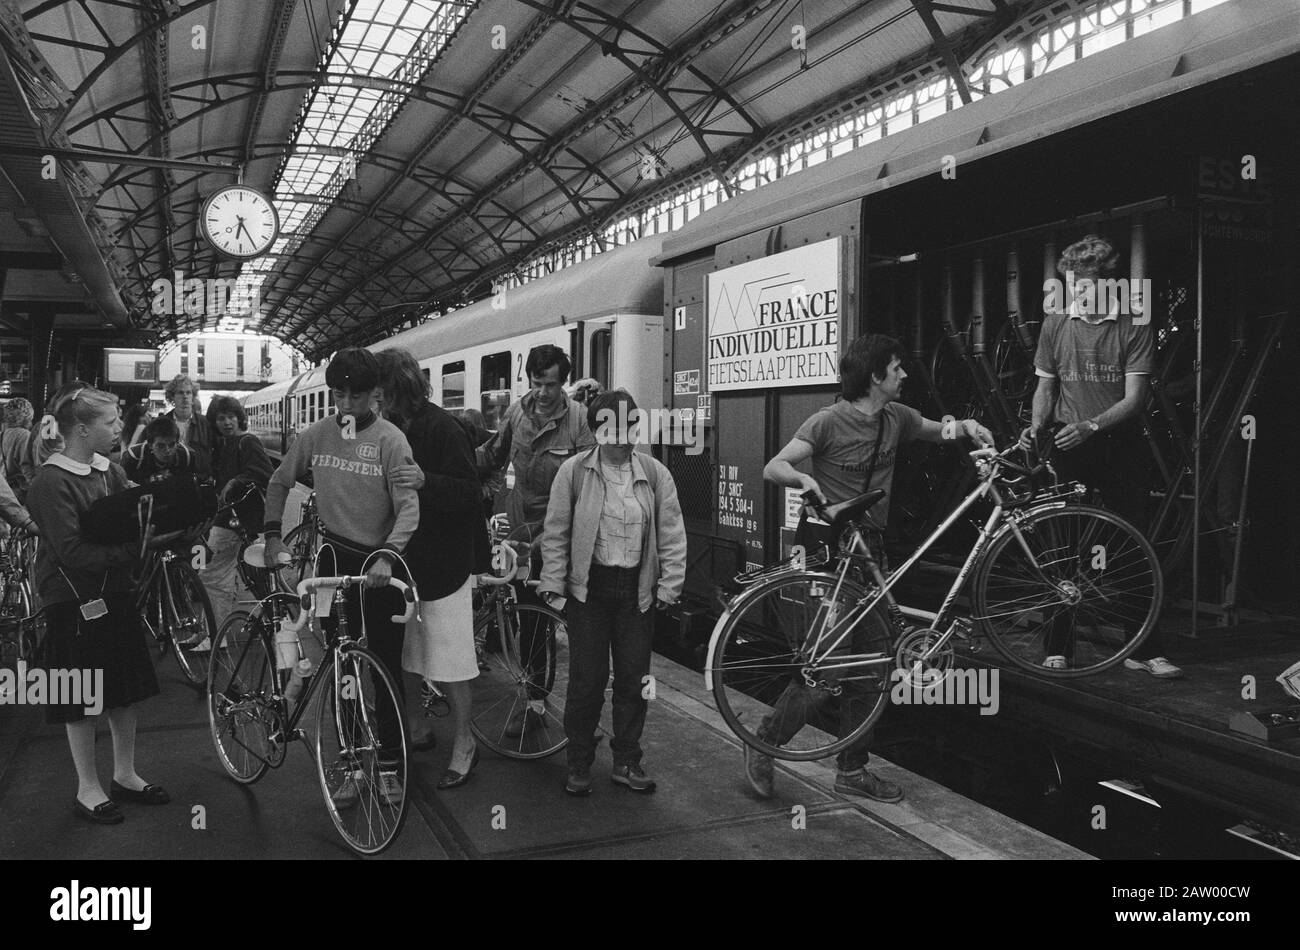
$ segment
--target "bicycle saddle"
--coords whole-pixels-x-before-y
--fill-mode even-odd
[[[855,520],[868,509],[878,502],[887,493],[882,489],[874,489],[846,501],[832,505],[828,505],[819,509],[819,516],[830,522],[832,530],[837,532],[849,522]]]

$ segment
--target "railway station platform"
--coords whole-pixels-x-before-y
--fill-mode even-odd
[[[904,802],[890,806],[835,794],[833,763],[780,763],[774,799],[760,800],[744,778],[740,745],[713,709],[698,674],[656,655],[657,696],[650,706],[645,734],[646,768],[660,785],[656,794],[641,797],[605,780],[610,767],[608,742],[602,740],[594,772],[595,791],[588,799],[572,799],[561,791],[565,773],[563,753],[535,762],[508,761],[485,751],[469,784],[440,793],[434,787],[450,756],[451,736],[447,720],[434,720],[439,748],[413,755],[407,821],[399,840],[380,859],[574,858],[579,859],[1084,859],[1087,854],[879,758],[874,767],[907,790]],[[163,808],[126,807],[127,821],[115,827],[91,826],[73,815],[75,777],[62,728],[45,726],[39,708],[7,706],[0,712],[0,859],[333,859],[354,857],[330,824],[307,747],[292,745],[284,765],[248,787],[227,778],[213,751],[204,702],[185,684],[169,656],[157,660],[162,694],[142,705],[137,759],[143,776],[168,788],[174,801]],[[101,776],[111,775],[111,743],[104,723],[98,739]],[[608,703],[602,728],[610,729]]]
[[[1001,672],[1001,706],[998,717],[1005,724],[1070,754],[1108,763],[1115,775],[1138,777],[1157,803],[1172,792],[1177,798],[1276,827],[1300,830],[1300,729],[1283,729],[1267,740],[1232,728],[1231,720],[1245,714],[1298,708],[1275,678],[1300,657],[1300,628],[1294,622],[1245,625],[1229,629],[1213,628],[1202,638],[1167,637],[1166,651],[1185,674],[1181,680],[1161,680],[1119,667],[1094,676],[1058,682],[1003,668]],[[966,662],[983,663],[993,660],[987,649]]]

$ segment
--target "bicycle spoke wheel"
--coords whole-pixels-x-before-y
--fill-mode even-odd
[[[304,523],[297,526],[284,537],[284,543],[291,553],[291,561],[276,570],[276,582],[280,590],[290,593],[296,593],[298,584],[314,575],[314,560],[318,544],[318,539],[314,525]]]
[[[1151,544],[1134,527],[1115,514],[1093,506],[1073,505],[1031,513],[1020,525],[1024,548],[1009,529],[995,537],[976,572],[974,591],[975,620],[998,651],[1016,665],[1051,677],[1077,677],[1106,669],[1132,654],[1155,628],[1163,597],[1163,577]],[[1065,657],[1065,668],[1044,667],[1047,657]],[[1036,562],[1046,582],[1034,568]]]
[[[483,661],[488,668],[475,680],[471,728],[477,738],[494,751],[511,758],[536,759],[554,754],[568,743],[562,723],[569,668],[567,626],[561,613],[533,604],[505,603],[489,605],[475,620],[475,641],[483,645]]]
[[[742,741],[766,755],[789,760],[818,760],[848,747],[869,729],[882,713],[888,699],[894,661],[888,623],[879,607],[845,627],[844,620],[868,592],[857,583],[831,574],[807,573],[774,578],[744,596],[722,615],[709,660],[714,699],[726,722]]]
[[[376,854],[387,848],[399,834],[406,815],[407,763],[407,740],[398,692],[392,677],[373,653],[351,643],[340,648],[334,664],[321,672],[334,680],[326,683],[316,712],[316,763],[321,787],[332,821],[350,847],[362,854]]]
[[[1012,411],[1021,422],[1027,422],[1033,393],[1036,385],[1033,361],[1034,354],[1026,351],[1019,338],[1017,328],[1009,321],[1004,324],[997,337],[994,346],[994,367],[999,387]]]
[[[163,611],[163,618],[172,642],[172,651],[182,672],[190,684],[200,689],[206,689],[209,659],[213,638],[217,632],[214,614],[207,592],[197,574],[189,565],[178,558],[166,563],[166,600]]]
[[[951,339],[945,335],[937,342],[931,357],[931,377],[939,400],[946,412],[960,418],[978,415],[981,405],[970,369],[962,358]]]
[[[272,764],[278,764],[284,758],[283,725],[278,702],[274,699],[276,669],[274,656],[265,639],[261,620],[249,623],[249,613],[237,611],[231,614],[214,640],[208,672],[208,706],[210,730],[218,757],[227,773],[237,781],[248,785],[261,778]]]

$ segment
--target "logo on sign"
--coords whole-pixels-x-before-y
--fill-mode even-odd
[[[359,458],[369,461],[373,461],[379,459],[379,447],[376,443],[366,442],[361,442],[356,447],[356,453]]]
[[[831,383],[838,381],[840,241],[834,238],[720,270],[707,276],[707,389],[720,391]]]

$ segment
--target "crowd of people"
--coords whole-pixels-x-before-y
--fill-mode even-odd
[[[473,635],[473,585],[490,567],[486,517],[509,465],[517,475],[508,505],[516,526],[535,536],[541,596],[568,615],[572,651],[564,729],[570,738],[567,793],[589,795],[599,716],[614,656],[614,781],[643,794],[656,788],[640,763],[646,703],[640,692],[649,669],[653,606],[675,603],[684,585],[686,542],[675,486],[664,465],[633,450],[631,426],[606,431],[596,421],[611,407],[622,421],[635,404],[626,392],[599,393],[581,403],[565,391],[571,365],[562,349],[534,348],[525,367],[533,387],[508,410],[494,434],[468,412],[455,416],[429,400],[429,384],[412,356],[402,351],[343,350],[325,372],[335,411],[298,434],[279,466],[274,466],[236,399],[219,396],[200,414],[195,381],[180,375],[165,388],[171,410],[156,417],[80,381],[61,387],[49,400],[45,417],[34,424],[31,404],[12,399],[0,443],[7,478],[0,478],[0,514],[11,527],[38,536],[34,584],[47,629],[37,662],[49,669],[91,669],[104,673],[103,708],[113,735],[114,774],[106,792],[93,764],[96,717],[78,705],[47,705],[47,722],[64,724],[77,776],[76,813],[90,822],[112,824],[125,820],[120,803],[165,804],[169,793],[135,771],[136,705],[160,691],[135,600],[133,573],[141,543],[99,544],[83,536],[81,518],[97,501],[131,487],[184,479],[213,480],[222,506],[208,535],[204,578],[219,630],[237,598],[236,555],[250,538],[263,534],[265,566],[276,570],[287,554],[280,528],[290,490],[309,473],[332,563],[320,571],[365,576],[366,597],[351,589],[344,609],[399,684],[403,709],[379,708],[381,793],[390,801],[405,795],[394,765],[401,733],[396,717],[410,716],[411,748],[422,752],[437,744],[418,699],[421,684],[436,684],[451,709],[454,741],[439,789],[456,788],[470,779],[479,755],[469,722],[479,663]],[[401,611],[387,582],[395,571],[417,588],[421,608],[408,626],[392,621]],[[539,687],[512,726],[521,731],[538,727],[547,696]],[[213,649],[202,631],[177,647],[199,653]],[[340,808],[356,802],[359,790],[346,785],[334,795]],[[177,542],[176,532],[142,539],[152,549]]]
[[[48,706],[48,721],[65,724],[78,779],[77,813],[96,823],[121,822],[120,802],[165,803],[168,794],[136,773],[135,704],[159,692],[145,637],[133,607],[132,572],[141,544],[92,544],[78,531],[79,517],[98,500],[130,486],[183,477],[213,478],[224,508],[206,541],[211,554],[203,575],[220,629],[236,597],[236,555],[249,536],[263,533],[265,566],[276,570],[289,555],[280,532],[290,490],[310,472],[325,540],[336,559],[321,572],[366,576],[367,597],[354,588],[345,601],[349,626],[360,628],[399,686],[403,708],[380,704],[381,792],[391,801],[404,795],[395,766],[402,715],[410,718],[411,748],[422,752],[437,744],[417,700],[422,682],[436,684],[451,709],[454,743],[438,789],[455,789],[471,778],[479,753],[470,725],[474,680],[481,674],[473,634],[473,585],[490,566],[486,522],[508,466],[515,474],[505,505],[511,526],[531,533],[536,585],[518,596],[543,600],[566,617],[570,665],[564,711],[568,769],[563,791],[576,797],[591,794],[599,720],[612,667],[612,782],[644,794],[657,787],[641,762],[646,710],[643,681],[650,668],[654,611],[679,601],[686,573],[686,535],[676,487],[668,469],[648,453],[634,451],[635,400],[629,392],[567,385],[572,366],[561,348],[534,347],[525,366],[531,389],[508,407],[494,433],[472,412],[451,413],[430,401],[429,382],[412,356],[401,350],[343,349],[325,371],[335,411],[299,433],[278,466],[273,466],[237,400],[218,396],[201,415],[194,380],[180,375],[165,388],[172,410],[154,419],[136,405],[122,413],[117,397],[77,382],[55,392],[40,423],[25,399],[10,400],[0,441],[0,515],[10,529],[40,536],[35,573],[48,631],[40,662],[52,668],[103,669],[115,764],[110,791],[106,794],[94,768],[94,718],[77,706]],[[1141,524],[1130,476],[1135,426],[1150,371],[1150,329],[1115,311],[1097,314],[1074,304],[1045,322],[1035,363],[1040,381],[1026,443],[1051,425],[1058,469],[1102,488],[1103,498]],[[767,480],[835,504],[876,488],[886,495],[864,515],[865,534],[879,561],[896,457],[901,444],[962,436],[983,447],[994,444],[989,430],[971,418],[948,427],[901,403],[903,346],[889,337],[870,333],[853,339],[841,357],[841,398],[808,418],[763,472]],[[839,755],[836,790],[885,802],[900,801],[904,790],[868,771],[870,732]],[[1114,248],[1092,235],[1063,252],[1061,271],[1096,279],[1114,267]],[[806,724],[807,707],[781,698],[759,728],[769,742],[781,746]],[[772,760],[746,748],[745,773],[759,796],[773,795]],[[419,591],[418,618],[403,626],[389,579],[397,572]],[[548,698],[539,684],[509,726],[518,735],[541,724]],[[1127,665],[1164,678],[1180,674],[1151,644]],[[358,789],[346,785],[335,794],[340,807],[357,801]],[[182,647],[200,652],[212,647],[201,634]],[[1065,667],[1071,658],[1051,650],[1045,665]],[[145,539],[152,546],[175,540],[165,536]]]

